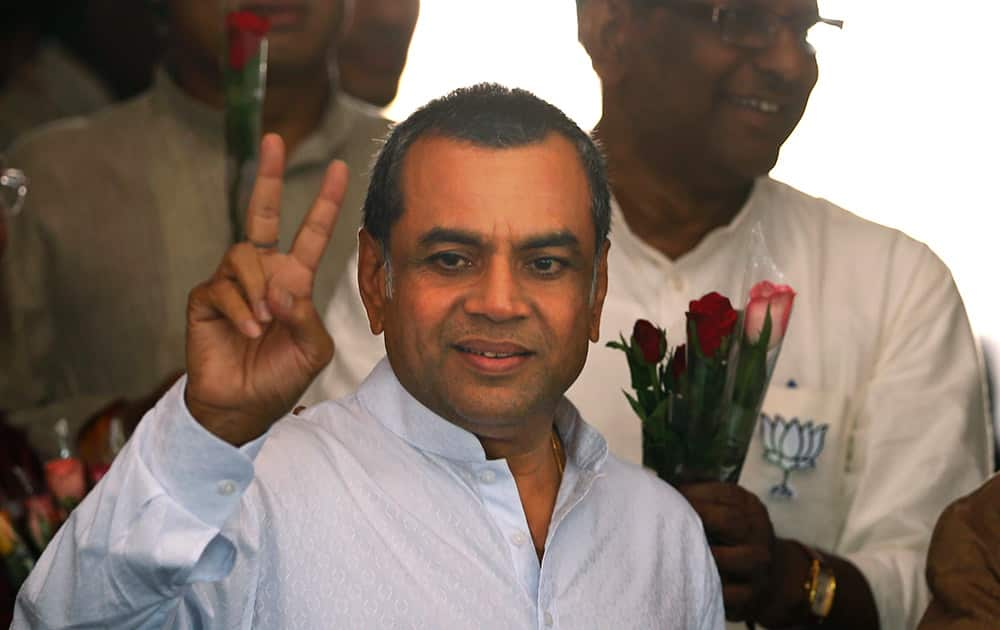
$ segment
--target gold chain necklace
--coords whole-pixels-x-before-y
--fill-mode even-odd
[[[564,456],[561,441],[558,436],[557,432],[553,429],[551,436],[552,452],[559,471],[560,481],[561,482],[564,470]]]

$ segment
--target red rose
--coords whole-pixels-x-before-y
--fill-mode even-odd
[[[641,319],[636,321],[633,331],[633,336],[642,351],[643,357],[646,363],[653,365],[657,364],[663,357],[666,349],[665,332],[646,320]]]
[[[749,343],[756,343],[762,332],[768,310],[770,310],[772,326],[770,337],[768,341],[768,348],[773,348],[782,340],[786,332],[796,293],[792,288],[786,285],[776,285],[766,280],[757,284],[751,289],[750,297],[745,314],[744,330]]]
[[[702,353],[707,357],[713,357],[721,346],[724,338],[731,334],[738,319],[738,312],[733,308],[729,299],[716,292],[712,292],[697,300],[691,301],[689,305],[688,320],[694,322]]]
[[[229,50],[228,63],[230,68],[237,71],[242,70],[250,59],[258,53],[261,41],[267,33],[270,25],[267,19],[248,11],[237,11],[228,13],[226,20],[228,45]]]
[[[672,375],[675,380],[679,378],[683,374],[686,369],[686,344],[682,344],[675,349],[671,365]]]

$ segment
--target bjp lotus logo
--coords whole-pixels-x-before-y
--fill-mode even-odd
[[[791,499],[795,497],[795,491],[787,482],[792,471],[815,468],[817,459],[824,447],[828,424],[817,425],[811,420],[802,424],[797,417],[787,422],[781,415],[770,416],[762,413],[760,427],[765,460],[783,470],[783,480],[769,490],[772,497]]]

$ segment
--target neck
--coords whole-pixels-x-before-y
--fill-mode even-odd
[[[540,560],[543,553],[550,523],[562,478],[561,468],[565,466],[562,443],[553,441],[555,435],[552,425],[545,425],[542,431],[535,432],[525,446],[514,451],[505,445],[499,449],[508,453],[505,457],[509,468],[513,474],[534,546]],[[492,459],[497,450],[497,445],[486,439],[480,438],[488,457]]]
[[[328,70],[325,66],[312,72],[299,72],[295,81],[275,81],[272,76],[267,85],[262,114],[262,129],[264,133],[273,132],[282,136],[288,155],[292,155],[296,146],[320,126],[325,111],[328,106],[332,89],[332,81]],[[172,49],[167,55],[167,66],[174,80],[190,97],[220,111],[224,106],[221,71],[217,64],[196,59]]]
[[[607,112],[595,131],[605,148],[613,193],[632,232],[671,259],[677,259],[695,248],[708,233],[731,222],[748,198],[754,182],[741,178],[727,178],[716,172],[706,176],[684,151],[659,151],[660,161],[650,160],[639,150],[632,126]]]

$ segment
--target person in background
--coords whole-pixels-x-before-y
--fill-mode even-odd
[[[483,83],[432,102],[395,127],[373,169],[359,241],[361,285],[372,329],[384,333],[388,354],[354,395],[289,416],[292,406],[335,350],[313,298],[317,270],[334,226],[347,178],[343,163],[334,162],[288,251],[255,246],[278,238],[277,216],[288,208],[282,197],[283,153],[280,137],[265,136],[259,173],[247,214],[247,240],[228,249],[214,274],[191,291],[188,309],[187,375],[146,417],[103,481],[74,512],[20,590],[12,628],[100,627],[245,628],[326,627],[720,629],[724,623],[720,585],[698,518],[677,492],[639,467],[619,461],[564,396],[597,336],[605,290],[609,197],[602,159],[591,139],[558,109],[523,91]]]
[[[823,449],[813,454],[812,467],[789,474],[792,498],[773,492],[784,471],[764,458],[767,445],[755,434],[739,484],[705,483],[681,488],[703,520],[723,580],[727,617],[773,628],[804,625],[823,620],[828,628],[907,628],[915,626],[929,599],[922,571],[932,528],[944,505],[981,484],[992,468],[980,362],[963,304],[947,267],[924,244],[769,178],[781,147],[801,119],[818,74],[813,34],[840,25],[820,15],[815,0],[770,0],[746,5],[698,0],[580,0],[579,33],[603,85],[603,116],[595,132],[607,152],[614,204],[609,293],[601,326],[607,341],[642,317],[661,323],[675,343],[683,337],[683,316],[689,301],[714,290],[733,297],[738,307],[750,231],[759,225],[779,269],[799,295],[762,415],[787,436],[808,421],[826,434]],[[636,462],[641,456],[640,424],[620,392],[629,385],[622,356],[608,347],[595,351],[569,396],[608,438],[612,450]],[[810,437],[795,434],[786,443]]]
[[[149,2],[130,0],[33,0],[29,2],[4,2],[0,24],[0,151],[19,136],[43,124],[65,117],[90,114],[116,101],[131,97],[148,88],[152,81],[154,68],[162,52],[163,42],[162,31]]]
[[[636,464],[641,461],[641,425],[622,393],[631,387],[626,362],[618,351],[605,346],[643,317],[667,329],[670,344],[681,343],[688,303],[714,290],[732,297],[739,307],[751,231],[759,225],[777,265],[799,296],[762,412],[790,445],[808,442],[803,423],[824,432],[823,449],[787,478],[794,496],[773,493],[785,472],[764,458],[766,444],[755,434],[739,484],[708,483],[681,489],[703,519],[722,577],[728,618],[773,627],[799,626],[825,619],[827,628],[914,628],[929,599],[922,571],[934,522],[947,503],[980,485],[992,468],[981,369],[966,313],[949,270],[930,249],[895,230],[876,225],[768,177],[780,149],[801,118],[819,74],[811,39],[814,29],[836,29],[837,22],[820,18],[815,0],[773,0],[737,5],[709,0],[583,0],[578,3],[579,35],[602,82],[603,115],[595,133],[607,153],[613,196],[609,291],[602,317],[602,338],[568,395],[605,436],[613,453]],[[307,396],[314,401],[348,393],[383,355],[381,344],[359,332],[338,337],[338,353]],[[325,317],[329,326],[360,331],[367,325],[355,290],[338,291]],[[339,283],[358,285],[347,271]]]
[[[395,98],[401,74],[405,65],[410,44],[419,14],[419,0],[365,0],[355,3],[351,23],[338,48],[337,55],[340,88],[345,92],[378,107],[385,107]]]
[[[12,424],[25,428],[39,452],[46,453],[51,422],[66,416],[75,427],[110,406],[134,423],[154,397],[183,367],[185,293],[232,243],[232,229],[225,197],[221,69],[224,23],[218,4],[201,0],[170,0],[165,6],[168,40],[165,62],[151,89],[137,98],[94,115],[62,122],[21,139],[8,153],[8,163],[18,165],[31,179],[32,190],[20,215],[8,220],[8,248],[2,263],[9,325],[0,344],[0,362],[17,366],[0,376],[0,398],[8,407]],[[289,154],[284,194],[293,209],[284,215],[279,229],[284,243],[291,238],[330,158],[337,157],[356,167],[341,219],[344,229],[335,236],[318,273],[316,299],[323,306],[332,292],[333,281],[354,249],[368,165],[388,122],[337,92],[332,61],[343,18],[342,0],[318,0],[314,2],[265,2],[248,7],[270,18],[268,83],[263,111],[263,128],[283,135]]]
[[[995,475],[978,490],[950,505],[938,520],[930,546],[927,565],[927,578],[933,598],[919,625],[918,630],[994,630],[1000,618],[1000,475]]]

